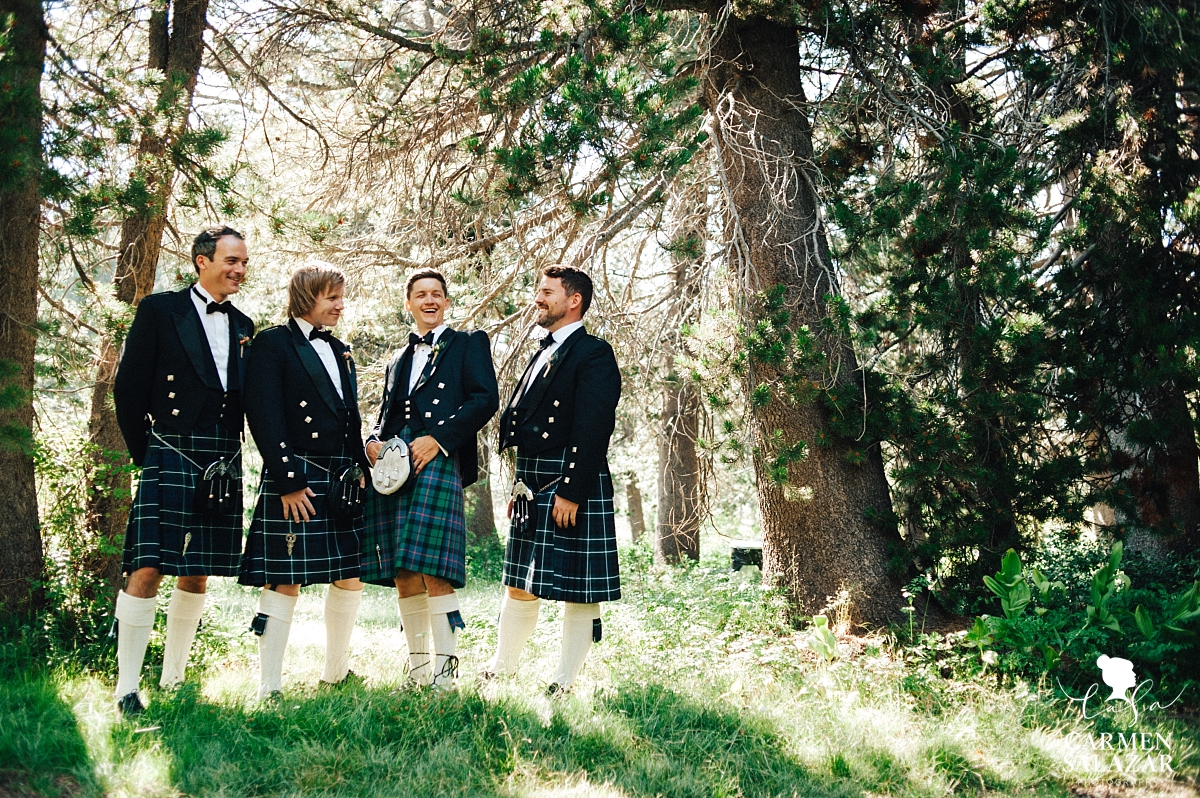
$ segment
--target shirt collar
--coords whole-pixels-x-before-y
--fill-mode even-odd
[[[293,317],[293,319],[306,339],[308,338],[315,326],[303,318],[297,317]]]
[[[192,285],[192,296],[194,302],[199,302],[206,307],[208,302],[217,302],[198,282]]]
[[[568,324],[552,333],[551,334],[556,345],[560,345],[572,334],[583,326],[583,320]]]
[[[444,323],[430,331],[433,333],[433,343],[436,344],[443,334],[448,328],[448,324]]]

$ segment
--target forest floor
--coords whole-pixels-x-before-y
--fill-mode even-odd
[[[255,638],[245,630],[255,604],[255,592],[215,579],[187,685],[171,694],[144,687],[156,683],[162,632],[156,629],[142,682],[149,707],[134,723],[119,719],[112,700],[112,676],[65,663],[55,668],[25,668],[11,649],[0,660],[0,796],[500,796],[679,797],[1029,795],[1192,796],[1200,767],[1200,731],[1183,714],[1143,713],[1137,730],[1148,733],[1132,748],[1086,719],[1051,685],[1005,683],[967,666],[973,655],[958,639],[916,635],[915,645],[900,646],[893,632],[840,639],[838,655],[830,664],[808,646],[808,633],[782,624],[779,598],[763,592],[755,576],[727,572],[727,553],[710,552],[698,568],[656,570],[644,549],[624,549],[625,598],[604,607],[604,631],[573,694],[551,700],[542,693],[556,663],[561,609],[545,604],[520,677],[480,684],[474,677],[492,653],[500,594],[498,582],[478,578],[462,594],[468,628],[461,638],[462,674],[457,692],[395,691],[404,679],[404,648],[393,591],[368,586],[353,639],[352,667],[365,684],[337,690],[315,690],[323,660],[322,587],[305,588],[297,609],[285,668],[286,700],[262,705],[255,698],[257,672]]]

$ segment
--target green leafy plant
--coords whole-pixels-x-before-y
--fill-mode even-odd
[[[838,653],[836,636],[829,627],[827,618],[823,615],[817,615],[812,617],[812,624],[808,640],[808,646],[825,660],[827,665],[837,658]]]

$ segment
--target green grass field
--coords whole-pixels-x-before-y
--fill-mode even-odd
[[[215,579],[188,684],[175,694],[148,690],[149,710],[134,723],[120,721],[112,704],[112,677],[71,666],[32,670],[7,664],[0,690],[0,796],[593,796],[600,798],[671,796],[858,796],[1195,794],[1183,784],[1200,773],[1195,731],[1182,715],[1144,712],[1140,723],[1157,747],[1139,760],[1103,745],[1102,728],[1083,721],[1046,685],[997,685],[991,675],[961,672],[962,645],[928,639],[918,647],[900,647],[887,635],[842,639],[839,657],[829,666],[807,647],[807,635],[779,623],[778,600],[763,594],[756,579],[726,574],[715,552],[698,568],[665,571],[652,568],[644,551],[624,551],[625,599],[605,607],[605,640],[595,647],[575,694],[551,701],[541,693],[557,662],[560,608],[546,604],[520,678],[478,685],[473,677],[491,654],[500,595],[499,584],[477,582],[462,593],[468,628],[461,641],[463,675],[457,693],[393,692],[403,681],[404,646],[393,591],[368,587],[353,640],[352,666],[367,686],[316,692],[323,656],[322,587],[306,589],[298,606],[285,668],[286,699],[280,705],[261,705],[254,699],[257,674],[255,639],[246,631],[256,594]],[[157,683],[160,629],[147,660],[142,687]],[[1177,781],[1167,784],[1147,766],[1151,755],[1165,755]]]

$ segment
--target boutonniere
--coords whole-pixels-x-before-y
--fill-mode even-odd
[[[438,356],[446,348],[447,342],[443,339],[439,339],[433,346],[431,350],[429,362],[431,366],[435,363]]]
[[[244,356],[244,350],[246,346],[248,346],[251,340],[250,336],[242,336],[238,339],[239,351],[239,358]]]
[[[555,350],[555,352],[548,358],[542,374],[542,378],[546,377],[554,366],[559,358],[559,354],[561,350]]]
[[[353,348],[351,344],[346,344],[343,352],[342,353],[342,357],[348,361],[351,357]]]

